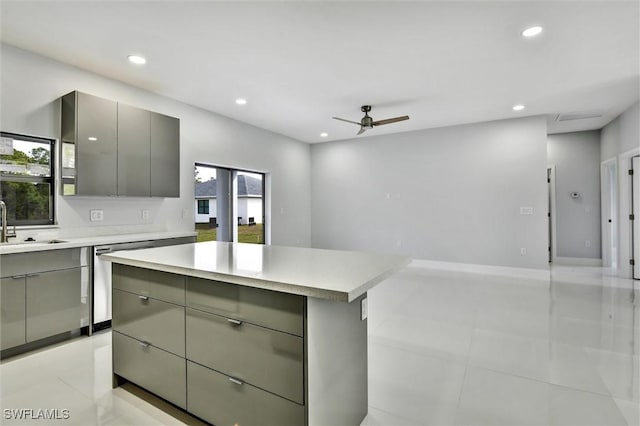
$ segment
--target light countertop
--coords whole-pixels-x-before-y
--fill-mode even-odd
[[[410,263],[409,257],[374,254],[359,252],[235,243],[217,242],[207,242],[129,251],[123,251],[102,255],[102,259],[122,264],[260,288],[305,296],[344,302],[351,302],[398,270]]]
[[[0,254],[6,254],[30,252],[92,246],[114,244],[118,243],[146,241],[175,238],[197,236],[196,232],[182,231],[184,232],[155,232],[128,234],[106,235],[99,235],[84,237],[67,238],[63,237],[59,238],[62,242],[52,244],[47,240],[31,242],[23,242],[11,240],[9,243],[0,244]]]

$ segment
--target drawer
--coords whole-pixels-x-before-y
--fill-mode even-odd
[[[67,269],[85,266],[89,266],[90,253],[87,248],[73,248],[69,249],[55,249],[43,251],[8,254],[0,256],[0,269],[2,277],[9,277],[26,274]]]
[[[181,305],[185,305],[185,278],[179,275],[113,263],[113,275],[112,276],[113,288],[164,301]]]
[[[187,277],[187,306],[200,310],[260,325],[277,330],[301,336],[304,334],[304,296],[283,293],[198,278]]]
[[[299,403],[304,403],[304,343],[303,338],[247,323],[235,324],[223,317],[187,308],[186,327],[186,347],[188,359],[226,374]]]
[[[141,341],[149,343],[153,346],[173,353],[184,358],[185,350],[185,314],[184,307],[139,295],[113,289],[113,314],[112,325],[113,329]]]
[[[114,373],[159,396],[184,409],[186,408],[186,368],[185,359],[152,346],[144,346],[139,341],[114,331],[112,335],[113,351],[113,365]]]
[[[217,426],[248,425],[275,426],[302,426],[306,424],[304,406],[295,403],[247,384],[237,384],[231,381],[229,377],[194,363],[187,361],[188,400],[187,405],[189,412]]]

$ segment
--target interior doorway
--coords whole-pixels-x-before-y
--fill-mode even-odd
[[[614,158],[601,163],[601,211],[602,251],[603,267],[614,268],[618,268],[618,226],[617,222],[618,214],[618,188],[617,179],[618,173],[617,160]]]

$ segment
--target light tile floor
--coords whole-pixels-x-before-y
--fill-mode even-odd
[[[409,267],[369,292],[369,414],[361,426],[494,424],[499,425],[640,425],[640,282],[612,277],[610,271],[599,268],[579,268],[554,266],[551,282]],[[111,361],[110,332],[105,332],[4,361],[0,365],[0,424],[156,425],[186,424],[194,421],[159,401],[148,401],[138,397],[134,389],[111,389]],[[6,410],[20,408],[68,409],[70,418],[53,421],[9,419]]]

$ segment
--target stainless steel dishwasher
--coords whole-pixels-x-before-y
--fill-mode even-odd
[[[177,238],[141,241],[94,246],[93,267],[93,282],[92,325],[92,331],[97,331],[102,329],[111,327],[112,309],[111,262],[99,259],[102,254],[125,250],[133,250],[174,245],[190,243],[195,242],[195,237],[181,237]]]

